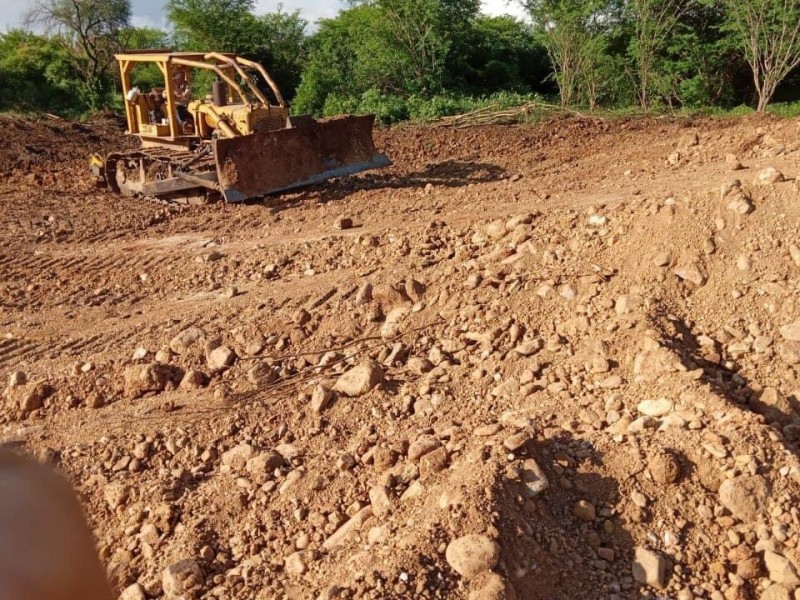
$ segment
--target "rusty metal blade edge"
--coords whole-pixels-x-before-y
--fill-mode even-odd
[[[278,193],[312,185],[319,183],[331,178],[348,176],[359,172],[389,166],[392,164],[391,160],[386,156],[382,154],[377,154],[369,161],[345,166],[325,171],[302,181],[294,183],[288,186],[262,191],[260,195],[266,195]],[[232,203],[242,202],[248,199],[246,195],[232,187],[223,189],[222,193],[226,201]]]

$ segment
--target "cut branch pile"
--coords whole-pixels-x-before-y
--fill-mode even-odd
[[[581,113],[555,105],[538,102],[531,102],[516,107],[502,108],[497,103],[466,113],[441,118],[433,124],[436,126],[462,128],[483,125],[493,125],[514,124],[531,120],[535,118],[540,118],[546,114],[567,113],[581,117],[585,117]]]

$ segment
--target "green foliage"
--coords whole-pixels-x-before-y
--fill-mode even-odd
[[[429,121],[491,105],[500,107],[546,96],[589,110],[631,111],[631,104],[658,111],[728,110],[750,104],[755,96],[762,111],[773,97],[788,102],[773,109],[783,115],[795,112],[800,82],[790,78],[800,72],[800,0],[519,0],[531,14],[533,25],[510,17],[491,17],[479,14],[480,0],[353,0],[334,18],[321,21],[312,36],[299,12],[256,13],[257,0],[167,0],[172,32],[129,27],[130,0],[35,0],[28,20],[46,33],[42,35],[13,30],[0,35],[0,108],[46,111],[74,115],[113,104],[119,75],[112,54],[122,48],[170,48],[176,50],[235,52],[264,64],[291,103],[293,112],[315,114],[374,113],[383,124],[406,120]],[[137,66],[131,81],[145,91],[163,85],[163,74],[154,66]],[[195,72],[192,84],[198,95],[208,91],[214,74]]]
[[[299,11],[285,13],[280,5],[276,12],[259,16],[254,14],[255,0],[169,0],[167,4],[168,16],[174,27],[174,39],[177,46],[183,49],[207,52],[212,51],[237,53],[263,64],[281,89],[285,97],[291,99],[300,81],[306,38],[305,30],[308,23],[300,17]]]
[[[789,74],[800,66],[800,0],[719,0],[725,11],[724,30],[738,46],[751,68],[758,96],[757,111],[764,111],[779,86]]]
[[[372,2],[357,2],[333,19],[323,20],[308,45],[308,56],[294,106],[295,113],[332,114],[342,108],[376,106],[383,119],[391,121],[406,113],[411,115],[414,104],[429,100],[444,103],[451,102],[453,98],[489,94],[502,90],[524,91],[549,87],[541,82],[547,77],[549,64],[543,47],[535,41],[531,26],[510,17],[493,18],[477,15],[479,3],[473,0],[376,0]],[[403,111],[394,98],[404,99],[409,108]]]
[[[0,109],[26,111],[36,110],[77,116],[85,108],[75,101],[75,94],[80,81],[80,75],[74,68],[63,43],[56,39],[19,30],[11,30],[0,35]]]
[[[489,94],[503,90],[510,91],[524,91],[540,88],[550,74],[550,64],[545,48],[536,40],[534,27],[510,16],[491,17],[482,15],[477,17],[465,34],[466,41],[461,62],[461,71],[454,71],[450,79],[450,88],[460,89],[468,93]]]
[[[108,71],[114,60],[114,53],[120,49],[122,33],[128,26],[131,14],[130,0],[37,0],[26,16],[26,23],[44,28],[56,40],[63,44],[74,69],[82,75],[75,89],[80,99],[92,109],[98,109],[108,104],[113,80]]]

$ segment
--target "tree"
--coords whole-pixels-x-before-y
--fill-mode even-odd
[[[17,29],[0,34],[0,109],[27,110],[38,110],[76,116],[83,112],[84,107],[75,102],[74,88],[80,80],[80,75],[73,68],[71,58],[63,43],[56,39]]]
[[[632,49],[637,66],[638,84],[638,95],[641,109],[648,110],[650,103],[650,92],[653,85],[653,80],[657,77],[656,66],[659,55],[665,48],[682,17],[688,8],[691,0],[631,0],[631,8],[634,16],[635,34],[632,45]]]
[[[128,27],[131,13],[129,0],[35,0],[34,7],[26,14],[25,21],[28,26],[42,26],[49,34],[57,34],[56,39],[64,41],[70,47],[73,64],[76,70],[81,73],[83,80],[82,91],[92,108],[98,108],[107,100],[108,68],[114,60],[113,54],[120,49],[122,32]]]
[[[553,75],[558,85],[562,106],[569,106],[577,100],[582,88],[591,90],[590,97],[596,98],[596,76],[600,63],[603,59],[603,49],[605,45],[598,40],[615,21],[612,17],[612,3],[601,0],[521,0],[532,17],[550,57],[554,71]],[[585,78],[588,74],[592,80],[588,88]]]
[[[287,99],[292,98],[300,79],[304,54],[306,21],[301,18],[298,11],[290,13],[284,12],[280,4],[276,12],[258,16],[254,12],[255,0],[169,0],[167,5],[168,17],[174,28],[176,44],[185,49],[205,52],[210,51],[234,52],[261,63],[270,71]]]
[[[758,98],[757,110],[763,113],[781,82],[795,69],[800,65],[800,0],[722,0],[727,12],[726,30],[734,35],[751,69]]]
[[[448,67],[448,86],[463,93],[480,94],[489,94],[501,91],[527,92],[533,90],[551,93],[554,86],[543,83],[548,79],[552,68],[545,48],[537,39],[532,25],[510,16],[493,16],[479,15],[463,36],[458,56],[454,56]]]

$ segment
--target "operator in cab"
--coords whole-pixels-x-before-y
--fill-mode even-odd
[[[193,117],[188,110],[187,106],[192,99],[190,85],[187,72],[185,68],[179,67],[176,71],[173,77],[173,93],[176,103],[177,121],[186,133],[188,128],[193,131],[194,127]]]

